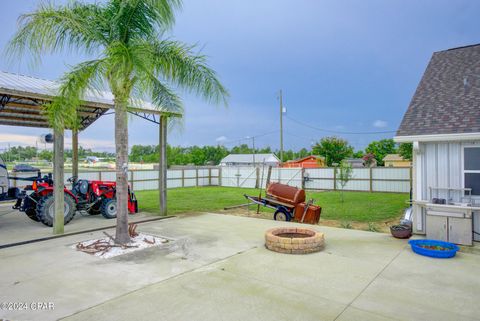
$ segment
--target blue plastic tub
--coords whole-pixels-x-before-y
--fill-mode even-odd
[[[413,252],[425,256],[437,258],[451,258],[455,256],[457,251],[460,250],[458,246],[452,243],[442,241],[423,239],[419,240],[411,240],[408,242],[411,246]],[[420,245],[433,246],[441,246],[450,249],[448,250],[439,250],[427,249],[420,246]]]

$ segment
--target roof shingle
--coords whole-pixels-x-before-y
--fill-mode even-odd
[[[430,135],[464,133],[480,133],[480,44],[468,46],[451,49],[434,53],[419,84],[397,132],[397,136]]]

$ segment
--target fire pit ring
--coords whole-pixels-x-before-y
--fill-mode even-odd
[[[280,253],[295,254],[306,254],[321,251],[324,246],[324,234],[311,229],[306,228],[284,227],[268,229],[265,234],[265,245],[267,249]]]

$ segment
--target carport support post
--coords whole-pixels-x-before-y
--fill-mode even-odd
[[[74,129],[73,131],[72,129],[72,176],[78,178],[78,130]]]
[[[53,165],[54,193],[54,215],[53,234],[64,234],[64,129],[54,129],[54,161]]]
[[[167,153],[167,127],[168,117],[164,115],[160,115],[159,130],[159,171],[158,175],[159,179],[159,197],[160,215],[167,215]]]

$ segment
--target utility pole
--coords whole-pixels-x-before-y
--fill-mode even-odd
[[[280,161],[283,162],[283,102],[282,91],[281,89],[279,94],[280,108]]]
[[[253,135],[252,139],[253,151],[253,162],[255,167],[256,165],[256,158],[255,160],[256,155],[254,154],[256,154],[255,145],[255,138]]]
[[[252,137],[247,136],[246,139],[250,139],[251,138],[252,140],[253,157],[253,165],[256,166],[256,157],[255,142],[255,138],[253,135]]]

